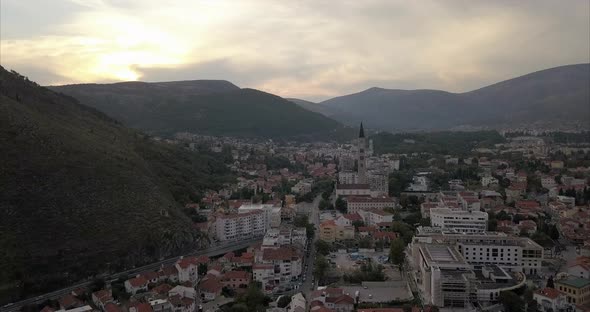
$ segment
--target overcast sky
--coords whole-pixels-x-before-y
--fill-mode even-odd
[[[42,84],[58,84],[88,82],[111,82],[129,80],[158,81],[198,79],[226,79],[242,87],[252,87],[283,96],[317,100],[360,91],[373,86],[406,89],[430,88],[461,92],[534,71],[562,65],[590,62],[590,0],[552,1],[471,1],[316,0],[251,0],[170,1],[152,0],[0,0],[0,62],[4,67],[15,70]]]

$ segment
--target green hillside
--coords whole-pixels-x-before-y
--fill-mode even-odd
[[[192,228],[190,220],[181,212],[180,204],[197,197],[198,192],[209,187],[216,187],[226,180],[229,173],[224,165],[210,155],[193,153],[176,146],[155,142],[139,132],[128,129],[104,114],[78,103],[75,99],[54,93],[13,72],[0,68],[0,251],[0,290],[13,289],[11,300],[17,299],[20,294],[32,294],[71,283],[108,269],[115,271],[190,249],[200,240]]]
[[[273,138],[292,138],[327,133],[339,127],[339,123],[318,113],[309,111],[280,97],[253,89],[227,88],[228,82],[216,82],[206,81],[210,87],[203,92],[203,80],[185,82],[149,83],[123,83],[125,87],[121,87],[121,83],[101,85],[97,84],[88,84],[51,87],[52,89],[72,96],[133,128],[141,129],[147,132],[160,135],[169,135],[179,132],[189,132],[216,135]],[[179,83],[183,84],[184,88],[178,88]],[[225,86],[214,87],[215,83]]]

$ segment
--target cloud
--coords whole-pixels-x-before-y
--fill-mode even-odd
[[[154,0],[128,0],[56,1],[55,9],[49,6],[43,8],[52,19],[33,22],[46,26],[35,32],[28,19],[36,10],[31,1],[2,1],[2,32],[1,49],[3,66],[31,71],[30,78],[46,84],[137,79],[152,81],[187,79],[226,79],[244,87],[258,88],[284,96],[319,100],[376,86],[391,88],[435,88],[458,92],[471,90],[494,82],[537,70],[566,64],[590,62],[590,4],[586,1],[571,1],[566,4],[550,1],[418,1],[414,2],[381,0],[355,1],[274,1],[266,0],[244,1],[175,1],[165,6]]]

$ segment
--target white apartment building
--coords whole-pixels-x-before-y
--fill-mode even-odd
[[[264,235],[267,229],[267,223],[266,223],[264,211],[260,210],[254,210],[241,213],[224,215],[224,214],[217,215],[215,223],[216,233],[217,240],[222,241],[247,239],[247,238]]]
[[[262,249],[269,248],[276,248],[282,246],[290,245],[295,246],[299,246],[305,249],[307,240],[306,232],[306,228],[294,228],[282,227],[277,229],[268,229],[263,239],[263,242],[261,247]]]
[[[351,197],[346,198],[348,213],[356,213],[361,210],[372,209],[379,209],[381,210],[388,207],[392,208],[396,208],[396,203],[394,198],[390,197],[379,197],[375,198],[367,197]]]
[[[338,174],[338,182],[341,184],[357,184],[358,182],[358,176],[357,172],[353,171],[340,171]]]
[[[253,266],[253,272],[254,280],[262,283],[262,289],[267,292],[271,292],[281,285],[284,285],[298,278],[302,273],[302,256],[299,250],[290,246],[286,246],[273,249],[262,249],[256,252],[255,257],[255,263]]]
[[[276,228],[280,226],[281,220],[281,207],[276,207],[272,204],[244,204],[238,208],[238,213],[240,214],[253,211],[259,210],[263,211],[264,221],[266,225],[266,228]]]
[[[436,241],[456,245],[459,251],[467,262],[475,266],[482,266],[495,264],[511,272],[522,272],[526,274],[536,274],[541,267],[543,256],[543,247],[526,237],[509,236],[504,233],[495,232],[479,233],[469,233],[465,234],[458,231],[449,231],[439,228],[419,227],[416,236],[416,241],[429,242]]]
[[[358,211],[359,215],[363,218],[363,222],[364,222],[366,226],[375,226],[380,223],[387,222],[393,222],[393,214],[381,210],[375,209],[365,209],[367,210],[362,210]]]
[[[488,214],[486,212],[476,211],[453,210],[448,208],[430,208],[430,214],[431,226],[438,227],[445,229],[452,229],[462,233],[481,233],[486,231],[487,229]]]

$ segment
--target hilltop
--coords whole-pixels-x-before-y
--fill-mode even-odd
[[[191,200],[198,200],[200,192],[208,188],[217,188],[226,180],[229,173],[224,164],[206,152],[194,153],[178,146],[156,142],[143,133],[125,127],[110,117],[71,98],[41,87],[16,73],[0,68],[0,144],[2,151],[0,158],[0,246],[0,290],[11,289],[28,295],[68,284],[104,271],[107,267],[114,271],[191,249],[201,240],[192,227],[191,221],[181,212],[181,204]]]
[[[171,135],[177,132],[189,132],[203,134],[248,137],[277,138],[293,138],[312,135],[323,135],[332,131],[341,126],[339,123],[321,114],[304,109],[293,103],[275,95],[252,89],[241,89],[226,81],[195,80],[191,81],[156,83],[135,82],[108,84],[84,84],[49,87],[53,90],[70,95],[120,121],[127,126],[158,135]]]

